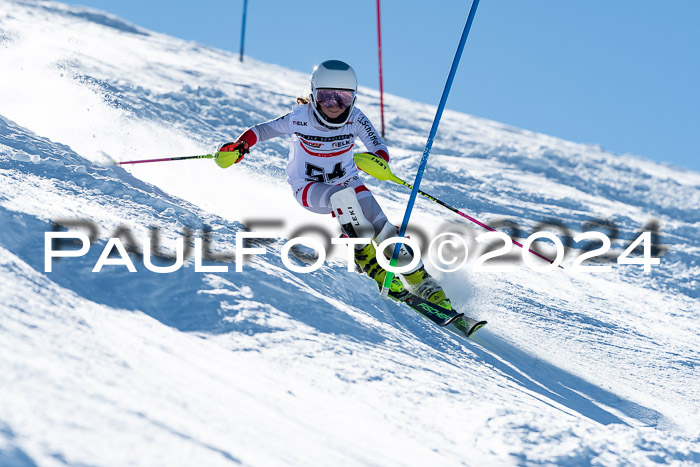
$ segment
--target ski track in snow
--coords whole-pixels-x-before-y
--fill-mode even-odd
[[[333,220],[307,213],[294,202],[284,176],[288,142],[282,138],[258,144],[243,164],[223,171],[207,160],[115,168],[110,161],[206,153],[252,124],[284,114],[306,86],[306,75],[249,59],[243,64],[232,54],[148,31],[106,13],[52,2],[2,0],[0,14],[1,66],[0,110],[0,465],[193,465],[343,464],[347,465],[700,464],[698,356],[700,175],[628,155],[619,155],[446,110],[421,188],[485,222],[514,221],[526,238],[541,221],[555,219],[577,234],[596,218],[618,228],[612,252],[619,254],[651,221],[660,224],[661,264],[648,276],[637,266],[617,266],[605,274],[536,273],[521,265],[508,274],[460,272],[438,275],[457,307],[490,323],[468,342],[396,304],[380,300],[372,281],[349,271],[338,250],[318,272],[291,273],[280,260],[281,246],[300,228],[314,226],[335,236]],[[387,132],[394,172],[410,181],[417,168],[435,107],[386,95]],[[143,263],[143,238],[160,232],[159,266],[172,265],[177,238],[203,238],[205,230],[219,261],[205,261],[206,266],[228,266],[229,272],[195,272],[191,254],[177,273],[150,273]],[[51,273],[44,272],[44,233],[70,225],[95,237],[87,256],[54,260]],[[483,232],[462,218],[420,199],[411,223],[474,236]],[[235,272],[235,235],[253,224],[274,233],[272,240],[252,242],[268,252],[245,262],[243,272]],[[393,221],[399,222],[409,193],[405,188],[366,179]],[[137,272],[115,265],[91,272],[110,236],[124,239]],[[378,121],[378,92],[362,87],[357,103],[372,120]]]

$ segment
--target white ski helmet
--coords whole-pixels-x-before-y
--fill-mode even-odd
[[[338,128],[344,125],[348,120],[354,106],[357,89],[357,80],[356,75],[352,67],[343,61],[335,60],[327,60],[316,66],[313,71],[310,78],[311,88],[311,100],[312,108],[317,118],[325,125],[332,128]],[[343,93],[345,97],[350,97],[349,101],[344,99],[343,103],[348,105],[346,109],[338,118],[331,119],[324,114],[321,110],[318,95],[318,90],[327,90],[348,91],[352,94]]]

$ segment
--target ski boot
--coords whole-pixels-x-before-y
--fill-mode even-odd
[[[421,297],[428,301],[448,310],[452,310],[452,306],[443,289],[437,282],[425,269],[422,264],[417,270],[411,273],[402,275],[412,293]]]
[[[365,273],[377,282],[380,290],[381,291],[386,275],[386,270],[379,265],[376,259],[376,249],[371,242],[361,249],[356,249],[354,257],[356,267],[360,273]],[[389,295],[396,300],[401,300],[409,294],[399,276],[394,276],[389,291]]]

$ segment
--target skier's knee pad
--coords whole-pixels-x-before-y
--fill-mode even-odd
[[[330,200],[331,206],[340,224],[341,228],[346,235],[351,238],[367,238],[371,239],[374,235],[374,228],[363,212],[353,187],[348,187],[337,192],[330,196]]]
[[[383,228],[375,238],[376,244],[381,244],[384,240],[398,236],[398,230],[394,225],[389,222],[386,222]],[[404,243],[402,244],[397,262],[397,266],[401,267],[410,264],[414,257],[414,251],[410,246]],[[423,266],[423,262],[419,260],[415,268],[410,271],[407,271],[401,274],[410,274]],[[393,246],[386,248],[384,252],[385,257],[390,258],[393,252]]]

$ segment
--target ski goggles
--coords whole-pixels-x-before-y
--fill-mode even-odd
[[[335,107],[346,108],[351,106],[355,97],[355,92],[346,90],[324,89],[318,89],[316,92],[316,99],[319,105],[325,108],[330,108]]]

